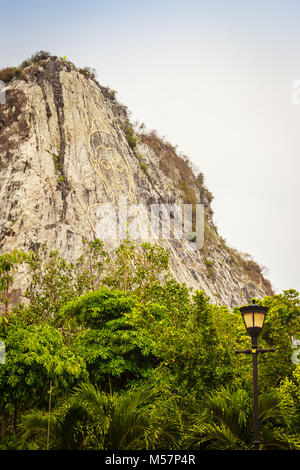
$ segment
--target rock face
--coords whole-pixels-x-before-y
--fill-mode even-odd
[[[196,202],[203,204],[205,211],[204,246],[198,250],[187,250],[188,241],[184,238],[157,241],[170,251],[171,267],[175,277],[195,288],[204,289],[213,302],[227,305],[231,307],[247,303],[253,297],[261,297],[272,294],[270,283],[264,278],[258,265],[229,248],[216,231],[213,224],[210,193],[194,174],[188,162],[178,156],[172,146],[163,142],[154,135],[142,134],[136,137],[132,132],[125,107],[119,104],[109,90],[83,74],[71,63],[53,57],[38,64],[29,65],[24,71],[25,80],[15,79],[6,86],[6,104],[0,104],[0,253],[8,252],[14,249],[34,250],[44,243],[51,249],[58,249],[67,260],[72,261],[78,256],[84,240],[92,240],[99,235],[99,228],[104,227],[105,210],[126,201],[128,206],[142,204],[149,208],[151,204],[178,204]],[[114,239],[106,239],[105,243],[108,249],[116,246],[119,242]],[[145,228],[144,218],[139,218],[136,231]],[[150,231],[150,239],[155,241]]]

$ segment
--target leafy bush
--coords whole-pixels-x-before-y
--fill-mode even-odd
[[[117,91],[112,89],[111,88],[107,86],[107,87],[101,85],[100,87],[102,92],[104,95],[105,96],[112,100],[115,100],[116,98]]]
[[[128,119],[124,126],[122,126],[125,133],[125,136],[128,143],[131,149],[133,149],[136,147],[137,143],[137,137],[129,120]]]
[[[94,68],[88,67],[82,67],[84,68],[79,68],[78,71],[87,78],[92,79],[94,82],[96,79],[96,70]]]
[[[143,157],[139,152],[135,152],[136,155],[139,161],[140,167],[145,174],[147,174],[148,170],[148,166],[145,162]]]
[[[200,187],[202,187],[204,183],[204,175],[201,171],[197,176],[196,179],[197,185]]]
[[[189,166],[182,158],[177,155],[176,148],[162,138],[158,136],[157,132],[153,130],[149,133],[145,133],[140,135],[141,141],[149,146],[160,158],[160,169],[168,176],[174,178],[174,171],[178,171],[180,178],[180,180],[188,182],[194,179],[193,171]]]
[[[198,405],[198,410],[190,418],[192,424],[187,428],[184,440],[184,448],[195,449],[240,450],[253,450],[253,403],[246,391],[222,386],[219,390],[206,394]],[[286,425],[291,423],[291,407],[283,407],[281,397],[274,391],[261,394],[259,405],[261,428],[261,449],[268,450],[300,449],[300,440],[298,436],[286,433]]]
[[[23,62],[21,65],[21,66],[25,66],[26,63],[29,63],[30,65],[38,62],[42,60],[46,60],[50,58],[52,55],[50,52],[42,50],[39,51],[31,55],[31,57]]]
[[[24,73],[23,69],[29,66],[46,60],[51,57],[51,53],[46,51],[41,50],[32,55],[30,58],[26,59],[22,62],[20,66],[14,67],[10,67],[4,68],[0,70],[0,79],[6,83],[10,82],[14,78],[26,80],[28,79]]]
[[[0,70],[0,80],[6,83],[10,82],[10,81],[15,78],[18,79],[28,80],[27,79],[22,70],[21,67],[8,67]]]

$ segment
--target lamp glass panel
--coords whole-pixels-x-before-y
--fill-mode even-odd
[[[251,312],[247,313],[246,312],[243,316],[246,327],[246,328],[250,328],[254,326],[253,323],[253,313]]]
[[[257,327],[262,328],[263,326],[265,315],[265,313],[256,312],[258,313],[254,313],[254,326]]]

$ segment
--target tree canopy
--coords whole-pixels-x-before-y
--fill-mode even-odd
[[[0,383],[1,449],[108,449],[116,447],[120,449],[191,449],[249,449],[252,445],[252,366],[249,357],[235,356],[234,350],[248,348],[250,343],[238,309],[231,311],[226,307],[212,304],[203,290],[193,291],[183,283],[178,282],[170,275],[167,251],[157,245],[138,244],[126,239],[110,256],[99,239],[86,244],[76,262],[69,263],[56,251],[50,252],[43,246],[36,252],[14,252],[0,256],[0,339],[5,346],[5,362],[0,364]],[[300,349],[295,348],[295,340],[300,337],[300,300],[298,292],[292,289],[279,294],[266,297],[261,302],[270,308],[260,340],[261,347],[276,347],[274,355],[259,355],[259,375],[262,448],[299,449],[300,423]],[[22,264],[27,273],[27,285],[17,306],[11,303],[11,291],[16,273]]]

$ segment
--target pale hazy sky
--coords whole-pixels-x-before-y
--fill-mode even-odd
[[[291,288],[300,290],[299,210],[300,190],[299,186],[300,160],[300,106],[292,103],[292,83],[300,78],[300,0],[184,0],[84,0],[35,0],[0,0],[1,22],[1,40],[0,67],[19,64],[24,58],[41,49],[47,50],[56,55],[66,56],[78,66],[90,66],[96,69],[99,82],[118,91],[118,99],[132,111],[132,119],[139,119],[150,129],[154,128],[191,159],[205,175],[205,181],[215,198],[213,202],[214,218],[220,234],[232,246],[252,255],[258,263],[269,268],[268,277],[277,292]]]

